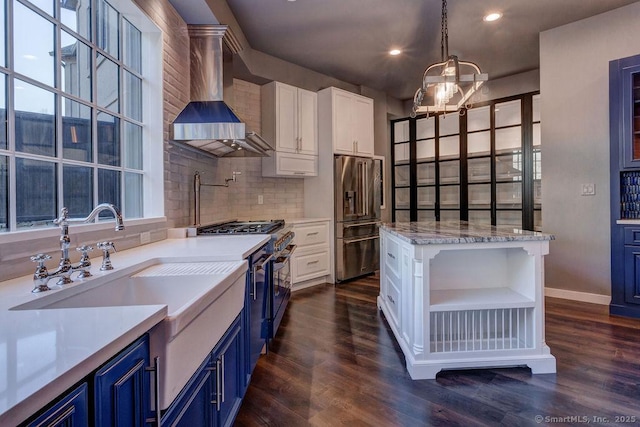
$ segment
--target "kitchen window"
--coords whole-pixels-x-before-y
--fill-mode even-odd
[[[119,207],[126,219],[142,219],[163,216],[163,198],[151,194],[163,194],[162,145],[162,59],[161,32],[130,0],[0,0],[0,124],[0,195],[0,232],[19,231],[50,224],[64,205],[72,217],[85,217],[97,203],[109,202]]]

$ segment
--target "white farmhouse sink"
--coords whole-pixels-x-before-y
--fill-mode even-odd
[[[225,262],[169,263],[156,264],[130,276],[120,277],[62,299],[58,296],[44,297],[13,308],[17,310],[58,309],[143,305],[167,305],[168,316],[149,332],[150,338],[151,357],[160,356],[161,408],[165,410],[174,399],[241,311],[244,304],[246,261]]]

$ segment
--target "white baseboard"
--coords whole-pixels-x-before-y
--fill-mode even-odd
[[[611,301],[611,297],[609,295],[605,295],[582,292],[569,290],[545,287],[545,296],[590,303],[598,304],[603,305],[609,305]]]

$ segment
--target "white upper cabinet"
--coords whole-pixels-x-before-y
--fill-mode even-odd
[[[268,141],[273,142],[276,152],[267,158],[263,158],[263,176],[317,176],[317,156],[318,152],[317,123],[317,93],[278,82],[271,82],[261,87],[262,119],[262,134]]]
[[[334,154],[358,155],[359,156],[372,157],[374,153],[374,118],[373,100],[369,98],[336,88],[331,87],[318,92],[319,112],[319,125],[323,133],[327,135],[326,139],[330,139]]]

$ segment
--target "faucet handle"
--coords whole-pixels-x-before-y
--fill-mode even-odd
[[[76,252],[77,251],[82,253],[82,257],[88,257],[88,252],[94,251],[92,250],[94,249],[92,246],[88,245],[81,245],[76,248]]]
[[[103,258],[102,265],[100,269],[101,271],[112,270],[113,268],[110,259],[110,250],[116,251],[114,243],[109,241],[106,241],[97,243],[97,247],[103,251]]]
[[[39,253],[38,254],[31,256],[30,259],[33,262],[37,262],[39,263],[38,268],[43,267],[46,260],[51,259],[51,256],[47,254]]]
[[[91,263],[90,258],[87,252],[93,251],[94,247],[87,245],[82,245],[78,247],[77,246],[76,251],[81,252],[81,258],[78,265],[72,267],[75,269],[81,271],[77,278],[87,278],[93,276],[89,270]]]
[[[50,290],[47,284],[49,278],[47,269],[45,265],[46,260],[51,259],[50,255],[40,253],[30,257],[31,261],[39,263],[33,275],[34,289],[31,291],[34,293],[42,292]]]

